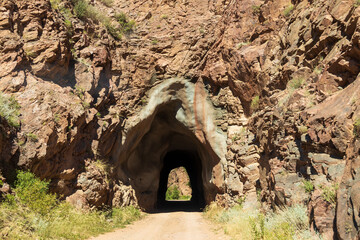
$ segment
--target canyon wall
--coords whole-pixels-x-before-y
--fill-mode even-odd
[[[360,65],[360,9],[356,0],[281,1],[176,0],[115,0],[109,5],[102,1],[90,1],[98,11],[95,16],[81,16],[75,6],[77,1],[16,0],[1,0],[0,7],[0,90],[5,97],[13,97],[20,106],[18,124],[11,124],[5,115],[0,116],[0,177],[3,182],[11,182],[16,168],[30,170],[40,177],[51,180],[51,189],[61,197],[81,208],[112,206],[138,205],[147,211],[155,208],[160,174],[167,153],[178,151],[193,155],[194,169],[200,180],[195,181],[203,193],[205,204],[215,201],[224,206],[230,206],[244,195],[249,204],[260,199],[264,208],[300,204],[307,204],[312,228],[328,239],[357,239],[360,225],[359,211],[360,115]],[[121,27],[118,17],[120,12],[136,22],[135,27],[119,36],[112,31]]]

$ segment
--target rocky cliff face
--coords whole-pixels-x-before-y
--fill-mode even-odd
[[[52,190],[80,207],[109,205],[118,206],[136,204],[147,210],[154,209],[159,196],[163,166],[174,166],[166,159],[175,151],[181,151],[184,156],[193,156],[182,163],[194,171],[188,174],[206,203],[215,200],[226,206],[233,204],[238,198],[245,195],[250,203],[259,195],[265,206],[278,206],[304,203],[308,205],[312,227],[327,238],[356,239],[358,235],[360,197],[358,193],[360,152],[360,82],[359,78],[360,34],[359,21],[360,11],[357,1],[348,0],[314,1],[248,1],[203,0],[109,1],[90,1],[91,14],[82,14],[76,5],[79,1],[3,0],[0,4],[0,90],[8,96],[13,96],[21,106],[20,127],[10,127],[5,116],[1,115],[0,156],[0,167],[3,179],[11,179],[12,168],[29,169],[41,177],[51,180]],[[137,26],[129,31],[119,31],[132,18]],[[125,13],[129,19],[119,19],[119,12]]]

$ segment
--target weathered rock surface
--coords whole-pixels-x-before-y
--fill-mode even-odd
[[[246,194],[249,199],[261,192],[261,200],[270,206],[308,204],[313,229],[323,234],[324,238],[357,239],[359,230],[359,184],[360,142],[357,122],[360,118],[360,61],[359,24],[360,9],[353,0],[282,1],[207,1],[203,0],[161,1],[115,0],[110,8],[99,2],[92,2],[103,14],[113,19],[117,12],[123,12],[136,21],[136,28],[120,40],[112,38],[102,23],[87,19],[77,19],[71,1],[63,1],[58,7],[46,0],[2,0],[0,6],[0,91],[16,98],[21,106],[20,127],[16,129],[8,125],[4,117],[0,117],[0,168],[3,181],[10,181],[12,170],[18,167],[31,170],[42,178],[50,179],[52,189],[77,206],[83,208],[106,205],[121,206],[136,204],[146,209],[154,209],[158,196],[161,172],[167,152],[178,150],[195,152],[199,179],[195,180],[207,203],[216,200],[227,207]],[[337,196],[334,204],[324,197],[325,190]],[[305,184],[312,184],[315,191],[305,190]]]

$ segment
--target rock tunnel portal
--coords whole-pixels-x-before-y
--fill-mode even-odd
[[[163,163],[163,167],[160,173],[159,185],[157,199],[157,209],[166,208],[174,208],[189,207],[192,209],[202,209],[205,205],[203,186],[201,175],[201,162],[200,158],[196,152],[187,151],[183,151],[175,150],[167,153],[164,158]],[[190,184],[192,188],[192,197],[190,203],[186,205],[182,202],[167,202],[165,199],[168,183],[168,177],[171,171],[172,170],[179,167],[184,167],[189,175],[190,180]]]
[[[217,194],[223,192],[224,180],[224,171],[226,146],[224,134],[216,128],[213,122],[214,114],[213,106],[207,101],[207,94],[203,87],[198,87],[194,84],[186,80],[176,79],[171,79],[155,87],[149,94],[150,98],[146,106],[135,116],[127,121],[126,132],[117,142],[114,149],[113,157],[116,164],[116,177],[124,184],[134,189],[138,205],[146,211],[152,211],[164,205],[168,174],[173,168],[183,166],[188,171],[193,191],[191,204],[202,207],[214,200]]]

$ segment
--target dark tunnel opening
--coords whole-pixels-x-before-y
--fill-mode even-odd
[[[199,156],[196,151],[174,150],[166,153],[163,159],[163,166],[161,172],[160,171],[159,187],[157,195],[157,202],[156,206],[158,210],[163,211],[199,211],[205,207],[205,202],[203,185],[202,176],[202,169],[201,160]],[[166,194],[168,182],[168,177],[171,171],[172,170],[179,167],[184,167],[189,175],[190,180],[190,184],[192,188],[192,196],[190,201],[166,201]]]

